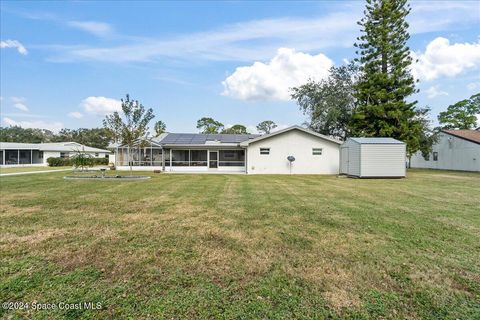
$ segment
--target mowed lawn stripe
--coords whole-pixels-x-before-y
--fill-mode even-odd
[[[34,318],[114,318],[118,317],[149,318],[305,318],[405,319],[474,318],[480,313],[480,215],[480,175],[440,171],[410,170],[407,179],[391,180],[367,180],[308,175],[184,175],[152,174],[152,179],[143,181],[64,181],[62,173],[1,178],[0,225],[0,300],[57,302],[101,301],[103,310],[12,311],[0,310],[0,315]]]

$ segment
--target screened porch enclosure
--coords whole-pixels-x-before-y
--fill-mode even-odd
[[[245,150],[241,149],[237,150],[222,150],[210,149],[206,150],[192,149],[173,149],[169,150],[165,150],[165,167],[207,167],[211,169],[222,167],[245,167]]]
[[[6,149],[0,151],[0,165],[16,165],[37,164],[43,164],[43,151],[26,149]]]
[[[155,145],[151,144],[148,146],[135,146],[131,148],[123,146],[116,149],[115,165],[118,166],[162,166],[163,164],[162,152],[162,148]]]
[[[223,169],[227,171],[230,168],[235,171],[243,170],[245,166],[245,149],[239,149],[203,148],[164,148],[154,143],[142,144],[138,144],[131,148],[124,146],[120,146],[115,149],[115,165],[119,167],[135,166],[136,167],[161,167],[162,169],[169,170],[185,168],[185,170],[193,171],[197,168],[202,171],[209,169]]]

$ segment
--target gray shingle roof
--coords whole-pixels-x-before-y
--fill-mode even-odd
[[[386,137],[352,137],[350,139],[358,143],[363,144],[403,144],[403,142],[392,138]]]
[[[222,144],[237,144],[257,137],[261,135],[253,134],[204,134],[182,133],[169,133],[159,142],[163,145],[196,145],[209,144],[209,142],[216,142]]]

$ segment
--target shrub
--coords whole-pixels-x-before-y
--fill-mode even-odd
[[[69,166],[73,165],[72,164],[71,160],[68,158],[55,157],[51,157],[47,159],[47,162],[50,167]]]
[[[94,165],[108,165],[108,158],[93,158],[93,161]]]
[[[94,158],[86,156],[87,157],[75,156],[69,158],[53,157],[47,158],[47,162],[50,167],[68,166],[83,167],[89,167],[97,165],[108,165],[108,158]]]

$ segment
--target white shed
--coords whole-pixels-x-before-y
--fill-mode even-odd
[[[363,178],[385,177],[398,178],[405,177],[406,171],[406,146],[403,142],[390,138],[369,138],[362,137],[358,138],[350,138],[340,146],[340,173],[352,176]]]

